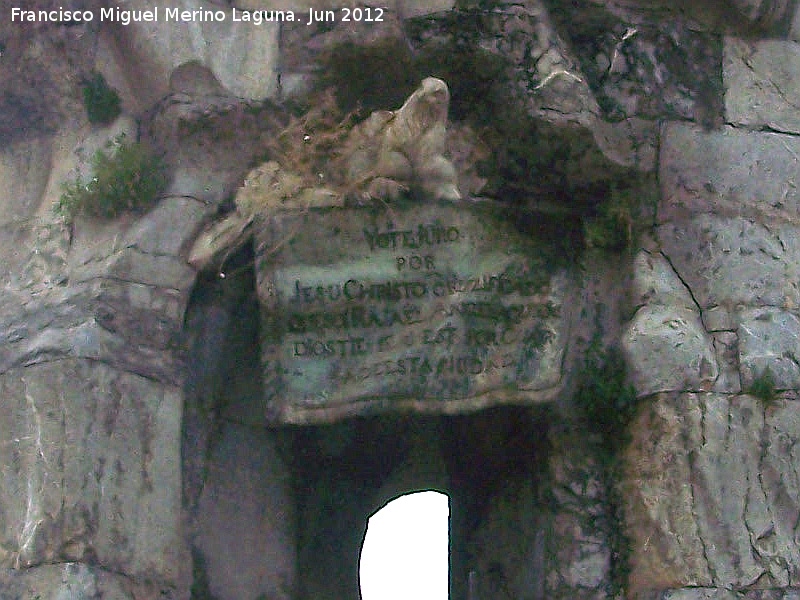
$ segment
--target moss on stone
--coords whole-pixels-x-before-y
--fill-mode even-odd
[[[85,110],[90,123],[95,124],[107,124],[115,120],[119,115],[121,111],[120,102],[120,98],[116,90],[109,86],[102,74],[98,72],[94,72],[91,77],[82,85],[82,92]]]
[[[770,368],[766,367],[753,381],[747,391],[751,395],[756,397],[767,403],[773,402],[776,398],[777,391],[774,376]]]

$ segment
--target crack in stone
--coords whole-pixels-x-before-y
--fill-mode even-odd
[[[22,564],[22,559],[29,546],[34,544],[37,531],[44,519],[40,517],[41,509],[40,501],[44,491],[44,479],[47,473],[42,474],[35,463],[28,474],[26,512],[23,525],[19,533],[17,553],[15,560],[15,568],[20,568]],[[32,424],[35,430],[34,446],[45,467],[49,467],[48,459],[45,455],[42,440],[42,425],[41,416],[36,406],[35,400],[28,390],[28,381],[23,377],[22,382],[25,387],[24,395],[33,420]]]
[[[696,477],[698,470],[696,463],[696,458],[701,448],[705,446],[707,442],[706,435],[706,412],[703,404],[698,397],[694,395],[701,419],[700,427],[702,447],[693,452],[688,453],[687,461],[690,473],[690,484],[688,487],[691,498],[691,510],[694,521],[695,531],[702,550],[703,557],[712,584],[716,582],[718,579],[709,557],[709,550],[701,531],[700,522],[697,509],[697,498],[695,493]]]
[[[703,311],[693,292],[687,283],[678,271],[669,256],[661,249],[660,253],[666,261],[675,275],[683,285],[696,307],[705,331],[708,332],[708,331],[703,318]]]
[[[770,519],[770,526],[768,531],[776,532],[776,527],[775,516],[768,496],[763,477],[764,466],[768,452],[768,442],[769,436],[768,431],[767,410],[767,406],[765,402],[760,402],[762,409],[762,425],[759,440],[759,450],[758,469],[756,475],[758,486],[765,501],[765,509]],[[751,545],[760,558],[760,553],[753,543],[761,538],[754,537],[752,532],[748,528],[751,538]]]
[[[789,98],[789,97],[777,83],[771,79],[767,79],[767,80],[778,94],[783,101],[788,105],[796,110],[800,111],[800,104],[797,104]]]
[[[754,484],[751,474],[751,470],[747,468],[748,461],[743,460],[744,474],[746,484],[743,494],[743,503],[741,515],[741,521],[747,534],[747,538],[749,542],[751,559],[756,563],[760,572],[753,580],[748,582],[749,585],[762,576],[768,570],[759,562],[760,555],[754,545],[754,541],[758,538],[755,533],[751,528],[748,520],[748,516],[750,508],[750,499]],[[727,403],[729,431],[732,431],[733,411],[733,404],[728,398]],[[726,442],[726,453],[732,453],[738,446],[733,439],[733,448],[730,448]]]

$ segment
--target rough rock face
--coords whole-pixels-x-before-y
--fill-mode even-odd
[[[127,85],[145,107],[159,99],[169,91],[170,76],[177,67],[195,61],[209,69],[225,90],[237,96],[253,99],[261,99],[273,96],[277,90],[278,39],[279,25],[273,22],[248,27],[233,21],[233,10],[224,3],[207,3],[194,0],[177,0],[162,3],[157,6],[163,14],[158,21],[134,23],[119,27],[104,40],[101,59],[107,61],[109,68],[117,67],[128,78]],[[196,18],[177,27],[175,21],[167,21],[168,10],[187,11],[223,11],[224,19]],[[126,2],[125,9],[136,11],[152,9],[153,5],[147,1]],[[136,79],[129,78],[133,74],[138,75]]]
[[[358,596],[358,555],[369,515],[394,496],[419,489],[442,489],[451,500],[451,596],[663,600],[788,600],[800,597],[798,414],[800,314],[797,174],[800,151],[800,6],[789,0],[717,2],[607,0],[581,4],[549,0],[481,7],[449,2],[401,2],[386,7],[382,23],[233,23],[233,11],[307,10],[310,4],[239,0],[201,4],[226,16],[224,21],[14,24],[0,8],[0,581],[0,598],[329,600]],[[560,272],[548,293],[526,295],[515,289],[502,303],[453,288],[458,304],[410,303],[411,309],[440,310],[452,322],[406,324],[421,345],[393,350],[398,378],[415,348],[447,342],[457,311],[470,353],[498,369],[471,373],[457,402],[437,408],[435,395],[419,400],[420,379],[368,404],[354,392],[337,399],[359,405],[300,428],[262,418],[277,406],[264,390],[273,327],[288,326],[269,298],[281,285],[322,306],[317,287],[347,269],[332,258],[325,236],[340,235],[351,250],[372,240],[390,268],[430,271],[407,290],[433,289],[437,265],[451,276],[468,267],[498,281],[537,275],[528,243],[550,245]],[[287,219],[270,206],[224,235],[217,227],[235,211],[233,196],[252,167],[262,163],[291,178],[292,165],[264,162],[302,154],[326,135],[291,111],[324,82],[376,109],[395,110],[428,75],[446,79],[454,134],[434,152],[452,169],[473,169],[459,205],[387,196],[375,205],[332,204],[324,169],[314,170],[309,194]],[[66,181],[91,178],[91,155],[122,132],[161,151],[170,180],[151,209],[106,220],[78,216],[68,223],[51,211]],[[637,410],[610,441],[572,400],[587,378],[582,354],[592,339],[622,349]],[[439,254],[395,253],[399,227],[409,214],[445,231],[490,204],[508,208],[503,221],[480,220],[482,227],[514,234],[461,248],[438,263]],[[108,125],[88,123],[80,86],[99,71],[120,94],[123,114]],[[547,329],[526,326],[520,359],[500,364],[493,357],[503,346],[491,319],[509,325],[521,312],[546,320]],[[100,10],[107,2],[34,0],[27,8]],[[303,329],[284,350],[341,348],[338,336],[315,346]],[[358,277],[373,277],[378,258],[360,255]],[[295,257],[306,256],[314,284],[303,285]],[[275,153],[275,140],[289,132],[294,155]],[[200,9],[195,0],[172,0],[159,8]],[[315,383],[308,398],[324,405],[331,395]],[[342,73],[332,56],[362,56]],[[328,333],[332,324],[322,309],[313,321]],[[324,368],[351,367],[326,355]],[[392,302],[370,288],[382,311]],[[334,208],[347,216],[324,222]],[[265,192],[280,178],[262,179]],[[125,9],[152,8],[136,0]]]
[[[795,534],[797,495],[792,441],[800,432],[797,426],[796,307],[796,189],[797,140],[792,123],[799,113],[782,91],[797,83],[792,64],[793,43],[780,41],[747,42],[730,38],[725,41],[726,126],[712,132],[681,124],[669,124],[663,129],[660,167],[662,191],[655,235],[657,252],[638,257],[636,279],[648,282],[649,294],[640,296],[643,303],[628,329],[641,335],[641,311],[658,302],[664,277],[655,275],[654,263],[676,280],[669,288],[688,292],[666,300],[672,311],[691,309],[700,319],[698,332],[707,342],[701,346],[715,355],[706,386],[650,386],[634,381],[640,394],[670,390],[648,398],[630,429],[632,438],[625,455],[625,475],[621,484],[632,546],[631,590],[671,590],[641,592],[640,598],[794,598],[798,567]],[[629,358],[635,373],[649,364],[629,341]],[[669,346],[684,343],[685,335],[677,331],[661,345],[666,357],[672,357]],[[643,336],[649,341],[664,339],[656,323]],[[682,362],[688,376],[695,372],[692,361]],[[698,589],[676,590],[684,585]]]
[[[778,588],[796,585],[798,552],[794,540],[798,491],[792,482],[797,468],[791,448],[798,433],[796,412],[792,401],[776,401],[770,404],[748,396],[727,397],[716,394],[684,395],[661,396],[640,418],[641,432],[647,431],[648,439],[635,438],[626,457],[632,468],[628,497],[635,519],[630,525],[641,552],[634,555],[632,579],[637,587],[676,587],[676,583],[703,587],[748,588]]]

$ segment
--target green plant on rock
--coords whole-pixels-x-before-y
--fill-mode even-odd
[[[638,403],[634,387],[626,383],[626,371],[624,358],[617,348],[602,349],[598,338],[589,343],[583,368],[580,374],[580,383],[575,395],[575,402],[586,418],[590,428],[601,435],[608,450],[612,452],[617,450],[620,442],[624,440],[624,431],[634,414]]]
[[[598,332],[588,344],[584,364],[579,376],[579,385],[575,395],[575,403],[586,419],[589,429],[600,437],[600,450],[599,457],[603,466],[603,478],[607,501],[606,532],[611,553],[610,597],[618,597],[624,588],[630,571],[631,542],[626,532],[624,517],[624,503],[617,485],[620,467],[619,452],[629,438],[627,429],[637,410],[638,402],[634,388],[626,380],[626,368],[623,354],[616,348],[603,348],[598,326]]]
[[[101,73],[95,72],[90,79],[83,84],[82,89],[84,104],[89,121],[93,124],[107,124],[115,120],[119,115],[121,111],[120,104],[120,98],[116,90],[109,86],[104,77]]]
[[[122,135],[116,138],[105,151],[97,151],[92,160],[92,175],[88,182],[79,177],[64,186],[63,192],[55,208],[57,213],[70,221],[80,214],[104,218],[113,218],[126,211],[141,211],[152,206],[166,183],[166,172],[162,160],[143,144],[136,142],[128,142]]]
[[[775,379],[773,374],[769,367],[766,367],[753,381],[747,391],[751,395],[756,397],[768,403],[775,400],[777,392]]]
[[[633,228],[635,204],[633,200],[633,193],[629,190],[621,190],[616,187],[612,187],[610,197],[597,207],[595,215],[588,217],[584,220],[584,240],[586,246],[608,250],[619,251],[629,247],[633,241]]]

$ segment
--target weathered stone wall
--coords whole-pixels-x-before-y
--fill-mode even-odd
[[[623,337],[637,392],[646,400],[631,429],[632,441],[625,454],[626,473],[621,484],[633,551],[629,589],[643,598],[794,598],[798,584],[796,529],[799,494],[795,486],[798,468],[792,449],[798,436],[797,296],[797,239],[798,110],[792,90],[798,85],[796,42],[724,39],[725,125],[711,132],[685,123],[664,123],[661,135],[660,168],[661,196],[653,238],[635,260],[634,303],[639,306]],[[758,389],[766,371],[771,374],[775,390]],[[657,592],[647,591],[684,587],[691,589]]]

